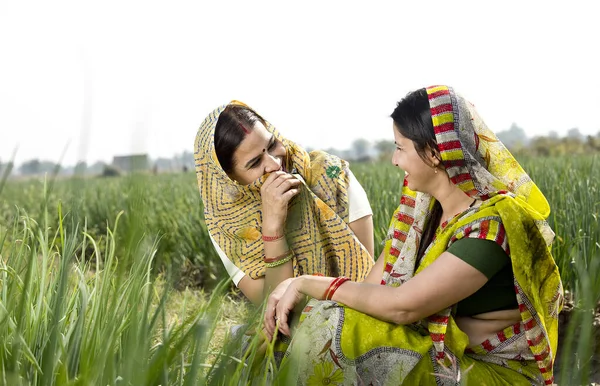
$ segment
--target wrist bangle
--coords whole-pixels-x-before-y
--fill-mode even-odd
[[[347,281],[351,280],[350,279],[342,276],[337,278],[332,281],[327,289],[324,294],[324,300],[331,300],[334,294],[341,285]]]
[[[285,252],[277,256],[269,258],[265,257],[264,256],[263,260],[265,263],[270,263],[278,261],[285,258],[291,253],[293,253],[291,249],[289,249]]]
[[[279,240],[284,238],[284,236],[283,234],[281,235],[270,236],[262,235],[262,240],[265,242],[271,242]]]
[[[284,264],[290,261],[294,257],[294,253],[291,249],[289,250],[283,254],[273,258],[264,258],[265,266],[268,268],[273,268]]]
[[[269,262],[265,263],[266,268],[274,268],[284,264],[292,260],[293,256],[293,254],[288,254],[286,258],[272,262]]]

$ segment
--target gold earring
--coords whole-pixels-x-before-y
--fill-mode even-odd
[[[436,168],[434,168],[434,173],[437,174],[438,173],[438,169]]]

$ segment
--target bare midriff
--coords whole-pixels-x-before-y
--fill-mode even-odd
[[[471,316],[459,316],[455,318],[457,325],[469,338],[469,348],[482,343],[491,336],[516,323],[522,319],[518,309],[507,310],[493,311]]]

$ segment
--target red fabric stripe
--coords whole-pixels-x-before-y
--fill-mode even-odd
[[[527,309],[525,305],[526,304],[519,304],[519,311],[522,312],[526,311]]]
[[[434,127],[434,130],[436,134],[439,134],[447,132],[455,130],[454,129],[454,124],[453,122],[449,122]]]
[[[393,256],[398,257],[400,253],[401,252],[397,249],[393,247],[391,247],[390,250],[390,254]]]
[[[403,195],[401,199],[400,204],[406,205],[407,206],[413,208],[415,207],[415,201],[413,198]]]
[[[503,331],[501,331],[497,334],[498,336],[498,338],[500,342],[502,342],[506,341],[507,338],[506,337]]]
[[[452,106],[450,103],[446,103],[448,104],[443,104],[436,107],[432,107],[430,110],[432,116],[442,113],[448,112],[452,112],[453,111]]]
[[[517,294],[519,294],[519,289],[516,285],[514,287],[516,295]]]
[[[481,222],[480,229],[480,234],[479,238],[482,239],[486,239],[489,231],[489,220],[485,220]]]
[[[445,338],[445,334],[431,333],[430,335],[433,342],[443,342]]]
[[[386,265],[384,271],[390,273],[392,271],[393,267],[393,265],[389,263],[386,263]]]
[[[550,353],[548,350],[546,350],[540,355],[534,355],[535,360],[538,361],[542,361],[547,358]]]
[[[444,161],[443,163],[445,168],[458,167],[463,167],[465,164],[464,158],[459,160],[452,160]]]
[[[380,283],[382,285],[386,285],[386,284],[385,280],[382,279]]]
[[[440,96],[447,95],[449,95],[449,90],[445,89],[444,90],[440,90],[435,92],[428,95],[429,99],[430,100],[434,99]]]
[[[448,316],[433,315],[428,318],[430,322],[444,324],[448,322],[449,318]]]
[[[501,224],[500,223],[497,238],[497,242],[501,247],[503,243],[505,238],[505,230],[503,225]]]
[[[411,226],[414,220],[412,217],[404,213],[400,212],[398,214],[398,220],[405,223]]]
[[[534,340],[529,340],[528,338],[528,343],[530,346],[534,346],[539,344],[544,338],[544,336],[545,335],[541,334],[534,338]]]
[[[455,141],[450,141],[446,142],[438,143],[438,147],[441,152],[451,150],[460,149],[462,148],[461,143],[461,142],[457,140]]]
[[[533,318],[531,319],[525,323],[524,324],[526,332],[528,330],[530,330],[536,326],[535,321]]]
[[[544,384],[547,385],[553,385],[554,383],[554,377],[550,378],[552,379],[546,380],[545,380]]]
[[[520,325],[522,324],[518,323],[514,325],[513,326],[513,331],[515,335],[521,333]]]
[[[456,185],[457,185],[463,182],[471,180],[471,177],[469,173],[464,173],[460,174],[451,178],[452,182]]]
[[[489,340],[486,340],[482,343],[481,344],[486,351],[491,351],[495,348],[494,347]]]
[[[401,233],[399,238],[397,239],[403,242],[405,242],[407,237],[408,236],[404,233]]]

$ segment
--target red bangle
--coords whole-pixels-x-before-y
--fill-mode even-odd
[[[292,251],[290,248],[289,250],[280,255],[270,258],[264,257],[263,259],[265,263],[270,263],[278,261],[283,259],[287,257]]]
[[[323,296],[324,300],[330,300],[334,296],[333,295],[341,285],[350,279],[342,276],[342,277],[335,278],[330,284]]]
[[[279,240],[285,237],[283,236],[285,235],[280,235],[270,236],[262,235],[262,240],[265,242],[270,242]]]

